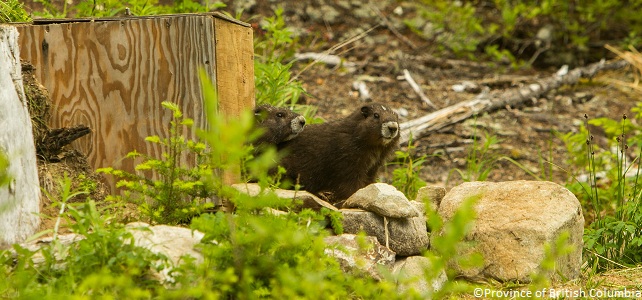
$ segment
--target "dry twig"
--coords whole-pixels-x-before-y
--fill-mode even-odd
[[[415,82],[410,73],[407,69],[403,70],[404,75],[404,79],[409,83],[412,88],[426,104],[435,109],[438,109],[436,105],[424,94],[420,86]]]

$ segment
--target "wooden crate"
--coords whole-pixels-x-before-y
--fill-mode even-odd
[[[224,115],[238,115],[241,110],[254,105],[253,29],[246,24],[217,13],[97,19],[40,20],[28,25],[18,25],[21,58],[32,63],[36,68],[36,77],[49,90],[53,104],[52,117],[49,124],[51,128],[69,127],[80,124],[89,126],[93,133],[74,142],[72,146],[87,155],[89,164],[95,168],[110,167],[133,171],[133,162],[123,157],[133,149],[159,158],[162,150],[143,140],[150,135],[165,136],[172,114],[160,106],[161,101],[170,101],[178,103],[186,116],[193,118],[197,127],[204,124],[204,116],[198,71],[202,66],[211,78],[219,93],[220,109]],[[115,182],[108,178],[112,189]]]

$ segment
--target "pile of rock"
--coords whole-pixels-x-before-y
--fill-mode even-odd
[[[438,213],[445,222],[451,220],[457,210],[466,199],[476,198],[475,211],[476,217],[470,230],[464,238],[464,242],[471,242],[465,247],[461,247],[457,256],[464,256],[474,252],[482,254],[484,261],[483,265],[473,268],[463,268],[455,264],[449,266],[458,276],[476,279],[529,282],[531,274],[539,271],[545,256],[545,243],[554,244],[564,231],[568,233],[568,242],[576,248],[571,254],[556,257],[556,270],[550,274],[554,278],[574,279],[578,277],[580,272],[583,226],[584,220],[579,202],[567,189],[550,182],[526,181],[500,183],[480,182],[465,183],[454,188],[446,194],[444,188],[428,187],[421,189],[417,200],[410,201],[400,192],[390,185],[378,183],[367,186],[345,201],[342,209],[338,209],[313,195],[303,191],[275,190],[280,197],[300,200],[302,208],[318,209],[322,207],[341,212],[343,219],[344,234],[326,238],[327,254],[336,258],[346,272],[357,270],[378,280],[383,280],[382,267],[397,280],[399,290],[413,289],[420,293],[428,295],[440,289],[447,280],[445,270],[431,270],[430,260],[422,255],[430,246],[430,234],[426,225],[425,202]],[[194,245],[198,244],[204,234],[183,228],[162,225],[153,227],[143,223],[133,223],[127,226],[134,235],[137,244],[168,257],[177,265],[181,256],[190,254],[198,261],[202,260],[202,255],[194,250]],[[252,195],[258,195],[262,190],[255,184],[241,184],[233,186],[239,191]],[[60,236],[71,243],[80,237],[74,236]],[[426,269],[439,276],[425,276]],[[160,279],[168,280],[167,274],[160,274]],[[365,243],[370,244],[365,250],[360,246]],[[365,233],[366,237],[359,237],[359,233]]]
[[[516,181],[502,183],[480,182],[465,183],[454,188],[447,195],[444,188],[426,187],[421,189],[416,200],[410,201],[400,192],[390,185],[379,183],[372,184],[358,191],[343,203],[341,210],[309,193],[303,192],[276,190],[280,197],[302,200],[302,207],[316,209],[324,207],[340,211],[343,217],[344,234],[325,240],[330,245],[339,245],[348,252],[326,251],[336,257],[347,272],[359,265],[361,270],[375,278],[382,278],[375,265],[385,266],[399,279],[415,276],[420,279],[424,279],[424,269],[431,263],[421,254],[430,248],[430,232],[426,225],[425,210],[426,203],[446,222],[450,221],[466,199],[477,198],[475,208],[476,217],[470,230],[465,237],[466,247],[460,247],[457,257],[479,252],[484,259],[482,265],[472,268],[464,268],[454,263],[450,266],[458,276],[473,279],[494,279],[502,281],[529,282],[532,274],[540,271],[545,255],[545,244],[553,245],[565,231],[568,235],[567,242],[575,248],[571,254],[556,257],[556,270],[550,274],[552,278],[574,279],[580,275],[582,240],[584,221],[580,204],[574,195],[564,187],[551,182],[529,181]],[[421,292],[438,290],[446,279],[445,273],[440,269],[441,275],[433,282],[417,280],[409,287]],[[358,251],[355,241],[355,234],[365,233],[372,250],[364,254]],[[257,196],[261,188],[252,184],[234,185],[239,191]],[[357,261],[367,262],[358,265]]]

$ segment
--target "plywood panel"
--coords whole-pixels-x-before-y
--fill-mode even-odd
[[[252,29],[247,27],[240,26],[222,19],[215,19],[216,41],[216,60],[217,64],[216,73],[216,82],[221,110],[228,115],[238,116],[242,109],[254,106],[255,97],[254,92],[254,59]]]
[[[194,118],[197,125],[204,123],[198,69],[203,67],[221,92],[221,113],[236,115],[243,107],[252,107],[254,100],[252,37],[251,27],[210,15],[172,15],[166,16],[104,20],[66,20],[62,23],[27,26],[18,26],[20,34],[21,57],[37,66],[36,76],[50,92],[54,106],[50,127],[54,128],[85,124],[93,130],[92,134],[73,143],[73,147],[88,155],[88,162],[96,168],[109,166],[133,171],[133,162],[123,159],[128,152],[134,150],[158,157],[161,150],[143,140],[148,135],[165,135],[172,114],[161,108],[161,101],[171,101],[179,103],[185,115]],[[217,71],[218,65],[225,65],[224,70]],[[220,81],[220,76],[231,77]],[[216,55],[219,50],[227,54]]]
[[[251,28],[243,27],[234,24],[221,19],[215,19],[216,41],[216,60],[217,64],[216,73],[216,85],[220,107],[226,116],[239,116],[242,110],[254,106],[255,99],[254,90],[254,67],[253,38]],[[228,172],[224,173],[224,181],[227,183],[239,182],[240,169],[235,172]],[[229,211],[232,209],[230,203],[224,203],[225,208]]]

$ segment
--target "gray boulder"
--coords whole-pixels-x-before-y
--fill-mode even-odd
[[[569,238],[567,242],[574,246],[574,252],[556,258],[556,269],[552,277],[556,279],[558,273],[565,279],[579,278],[582,259],[582,243],[584,220],[580,203],[572,193],[565,188],[552,182],[534,181],[515,181],[502,183],[482,182],[469,182],[458,186],[449,191],[442,201],[438,211],[445,223],[450,220],[463,201],[471,197],[480,197],[475,205],[476,217],[473,227],[464,239],[471,242],[469,247],[461,247],[459,256],[477,252],[484,256],[484,266],[464,269],[456,265],[452,266],[460,275],[470,278],[491,278],[503,281],[511,281],[530,282],[529,275],[539,271],[545,255],[544,244],[554,244],[562,232],[569,232]]]
[[[164,225],[151,226],[142,222],[136,222],[125,225],[127,229],[134,237],[135,241],[135,245],[149,250],[154,253],[164,255],[170,260],[171,264],[168,268],[163,269],[157,276],[161,282],[174,282],[170,274],[173,270],[173,267],[178,266],[184,256],[190,256],[195,259],[195,263],[199,264],[203,262],[203,257],[201,253],[197,252],[193,247],[198,244],[205,235],[198,231],[193,231],[188,228]]]
[[[419,255],[423,251],[427,249],[429,245],[429,238],[426,224],[426,220],[422,212],[419,217],[405,218],[390,218],[381,216],[375,213],[358,209],[340,209],[343,216],[343,227],[345,233],[357,234],[362,231],[367,235],[376,237],[381,245],[386,245],[400,256],[404,256]],[[419,211],[423,210],[423,204],[415,201],[409,201]]]

